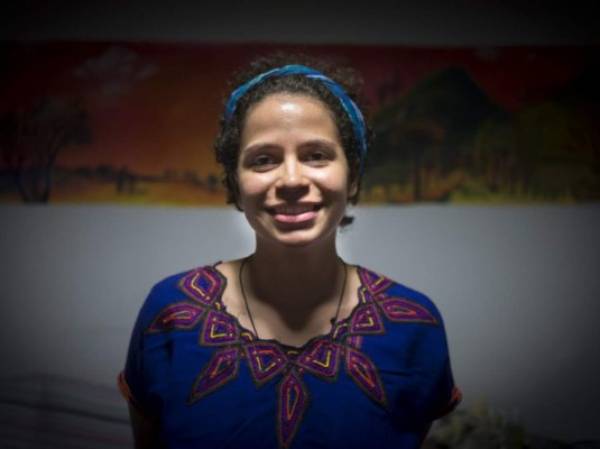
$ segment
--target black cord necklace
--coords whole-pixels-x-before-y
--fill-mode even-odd
[[[247,298],[245,292],[244,285],[242,280],[243,276],[243,270],[247,261],[248,261],[251,256],[248,256],[243,259],[240,265],[238,276],[238,280],[247,313],[250,320],[253,331],[257,339],[260,339],[252,314],[250,310]],[[346,284],[347,278],[347,265],[342,259],[338,257],[344,268],[344,275],[343,282],[339,298],[335,315],[330,321],[332,327],[337,322],[341,308],[345,291]]]

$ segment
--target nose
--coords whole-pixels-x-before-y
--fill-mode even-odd
[[[302,168],[302,164],[294,157],[288,157],[281,166],[281,171],[280,176],[276,184],[276,190],[277,196],[287,201],[296,201],[307,193],[309,188],[309,184],[307,179],[304,175]]]

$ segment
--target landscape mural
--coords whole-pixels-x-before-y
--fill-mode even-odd
[[[5,42],[0,44],[0,203],[101,203],[203,206],[223,205],[225,199],[220,170],[214,159],[212,146],[229,75],[254,57],[280,50],[313,54],[356,67],[365,78],[365,93],[374,134],[363,185],[362,202],[379,204],[444,203],[582,203],[600,200],[600,73],[597,47],[428,48],[395,46],[327,46],[104,42]]]

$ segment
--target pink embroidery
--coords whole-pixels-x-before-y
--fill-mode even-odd
[[[384,296],[377,299],[378,304],[380,305],[384,313],[389,320],[395,322],[417,322],[422,323],[437,324],[436,318],[424,307],[414,302],[403,298],[393,297],[386,297]]]
[[[267,382],[281,372],[287,366],[288,359],[281,349],[276,344],[269,343],[252,342],[243,346],[246,352],[251,373],[258,387]]]
[[[339,364],[339,358],[341,350],[340,346],[334,343],[324,339],[317,339],[304,351],[300,355],[297,359],[296,363],[310,372],[324,378],[333,378],[337,375]]]
[[[346,340],[346,344],[351,347],[359,350],[362,344],[362,336],[358,335],[351,335],[353,336],[348,336]]]
[[[362,268],[357,271],[361,280],[371,294],[376,295],[384,291],[390,287],[394,282],[383,276]]]
[[[200,343],[204,345],[224,345],[234,343],[239,340],[239,329],[232,317],[226,313],[213,310],[211,310],[205,319],[203,328],[200,335]]]
[[[308,394],[299,376],[291,369],[283,379],[279,387],[278,402],[278,434],[280,445],[285,448],[288,448],[294,436],[297,431],[303,415],[308,405]]]
[[[338,341],[342,339],[348,332],[348,329],[349,325],[347,321],[337,322],[332,335],[331,339],[334,341]]]
[[[375,366],[367,356],[359,351],[351,348],[347,348],[346,355],[346,368],[348,373],[358,386],[377,402],[384,406],[386,403],[385,393],[380,379]]]
[[[219,299],[225,285],[218,273],[214,270],[210,270],[202,268],[198,268],[185,275],[179,282],[180,289],[193,299],[205,305],[211,305],[218,297]]]
[[[194,384],[189,400],[190,404],[195,402],[201,398],[225,384],[237,376],[239,364],[239,348],[235,347],[230,347],[219,350],[215,353],[203,371],[198,377]]]
[[[371,334],[382,334],[385,330],[383,323],[375,305],[373,304],[367,304],[365,305],[361,305],[355,312],[352,317],[350,328],[350,332],[354,333]]]
[[[173,330],[188,330],[194,328],[199,322],[204,314],[205,310],[202,306],[185,301],[170,304],[162,310],[145,332],[150,333],[163,332]]]

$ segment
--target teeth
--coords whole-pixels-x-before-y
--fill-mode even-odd
[[[315,210],[315,206],[299,205],[289,205],[287,206],[280,206],[274,209],[276,213],[280,214],[293,215],[297,215],[306,212]]]

